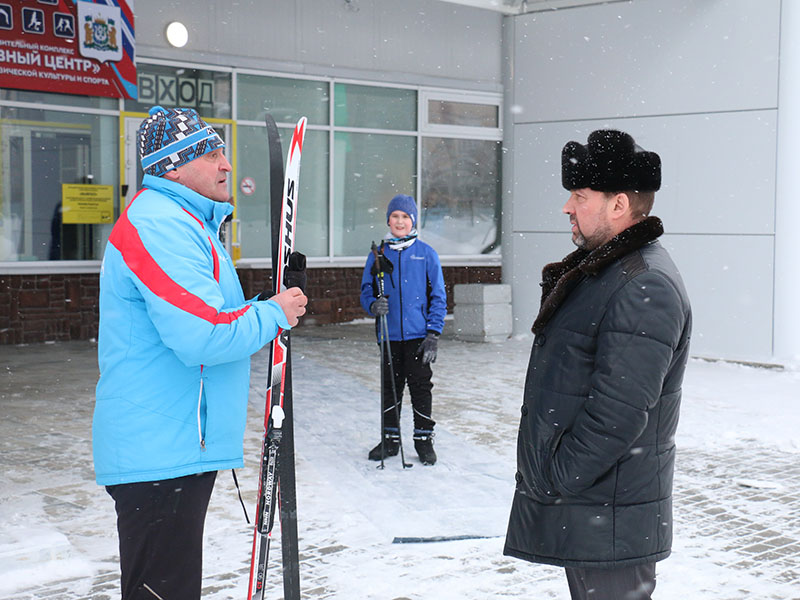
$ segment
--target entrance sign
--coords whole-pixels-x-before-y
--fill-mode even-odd
[[[58,0],[39,2],[32,6],[24,6],[18,0],[0,1],[0,87],[94,96],[137,99],[135,55],[134,16],[127,0],[109,0],[105,2]]]
[[[190,107],[196,108],[200,112],[207,111],[213,109],[215,93],[215,82],[211,79],[197,78],[147,73],[139,71],[138,76],[138,102],[145,104]]]

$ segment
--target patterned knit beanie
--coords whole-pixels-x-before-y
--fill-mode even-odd
[[[194,109],[182,108],[165,109],[160,106],[155,106],[148,111],[150,116],[141,123],[138,132],[138,149],[143,170],[147,174],[161,177],[168,171],[187,163],[215,149],[224,147],[224,143],[214,129],[202,120]]]

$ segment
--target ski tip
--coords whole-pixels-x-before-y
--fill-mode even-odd
[[[279,404],[277,404],[271,408],[270,418],[272,422],[272,426],[277,429],[279,429],[282,427],[282,423],[285,417],[285,414],[282,408]]]
[[[290,147],[288,160],[292,160],[296,148],[300,153],[302,150],[307,120],[306,117],[301,117],[297,123],[294,130]]]

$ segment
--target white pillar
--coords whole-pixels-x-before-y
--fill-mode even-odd
[[[800,234],[800,129],[800,1],[783,1],[781,7],[777,150],[774,292],[773,347],[774,357],[782,362],[800,362]]]
[[[515,236],[513,215],[514,201],[522,201],[514,195],[514,112],[511,108],[516,104],[513,77],[515,57],[514,53],[516,32],[515,17],[506,15],[503,19],[502,36],[502,49],[503,63],[502,72],[504,93],[503,104],[503,136],[501,157],[502,165],[502,213],[500,225],[502,233],[501,243],[502,263],[502,283],[512,285],[512,334],[524,334],[522,322],[513,311],[513,296],[516,285],[515,276],[514,240]]]

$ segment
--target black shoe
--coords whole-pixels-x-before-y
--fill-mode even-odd
[[[374,461],[379,461],[388,457],[395,456],[399,453],[399,438],[396,436],[386,436],[383,443],[383,455],[381,455],[382,446],[381,442],[369,452],[368,459]]]
[[[423,434],[415,433],[414,436],[414,445],[417,453],[423,465],[433,465],[437,462],[437,457],[433,447],[433,432],[427,432]]]

